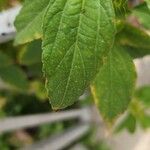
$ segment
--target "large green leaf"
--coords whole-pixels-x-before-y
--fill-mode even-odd
[[[44,18],[43,31],[44,36],[43,41],[43,68],[46,78],[46,85],[51,103],[54,109],[59,109],[64,108],[74,103],[83,92],[92,79],[94,78],[98,70],[102,56],[107,53],[112,44],[113,44],[115,31],[114,21],[115,17],[112,2],[109,0],[55,0],[52,6],[51,3],[48,8]]]
[[[93,95],[95,102],[103,117],[106,122],[111,122],[112,124],[114,120],[117,117],[126,110],[131,99],[133,91],[135,85],[135,81],[136,77],[134,65],[131,58],[130,57],[122,48],[117,46],[110,52],[106,60],[104,60],[104,64],[97,76],[92,86],[91,87]]]
[[[54,1],[52,0],[26,0],[21,11],[17,17],[15,22],[15,26],[16,26],[18,32],[15,40],[15,44],[21,44],[32,41],[32,40],[41,38],[42,36],[42,26],[43,16],[47,6],[50,1]]]

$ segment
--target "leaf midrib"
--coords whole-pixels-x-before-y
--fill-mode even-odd
[[[79,38],[78,40],[79,31],[81,24],[82,17],[82,13],[79,14],[79,20],[77,34],[75,39],[76,39],[74,51],[73,57],[70,70],[68,77],[68,78],[65,88],[64,94],[61,101],[60,106],[61,106],[63,102],[65,97],[66,97],[67,90],[69,85],[71,73],[72,72],[73,64],[75,56],[75,55],[78,45],[77,46],[78,42]],[[86,0],[82,0],[81,9],[80,13],[83,9],[84,9],[85,1]],[[84,68],[83,72],[84,70],[84,77],[86,75],[85,70]]]

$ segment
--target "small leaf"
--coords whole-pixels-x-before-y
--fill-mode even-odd
[[[137,97],[136,93],[134,98],[130,104],[129,111],[133,114],[136,119],[136,122],[140,124],[142,128],[146,129],[146,128],[150,127],[150,122],[149,107],[147,101],[146,101],[142,98],[141,100],[140,97]],[[142,96],[143,97],[145,96],[146,95]],[[146,102],[145,104],[144,101]]]
[[[132,15],[136,16],[138,20],[145,28],[150,29],[150,18],[149,20],[150,16],[150,8],[149,10],[146,4],[147,3],[142,3],[144,4],[139,5],[132,10]]]
[[[114,40],[115,28],[114,24],[115,16],[112,2],[108,0],[56,0],[51,6],[50,4],[48,8],[44,18],[43,31],[44,36],[43,39],[43,70],[45,74],[46,78],[46,86],[53,109],[61,109],[71,105],[77,100],[80,95],[82,95],[85,89],[89,84],[90,82],[95,76],[99,68],[101,58],[106,54],[112,45]]]
[[[150,128],[150,115],[144,114],[146,115],[144,115],[138,119],[139,122],[141,126],[145,129]]]
[[[50,1],[54,1],[52,0],[26,0],[23,6],[23,7],[20,12],[16,19],[15,24],[16,27],[18,32],[15,40],[15,44],[23,44],[42,37],[42,26],[43,16],[48,5]]]
[[[119,132],[124,129],[127,129],[130,133],[134,133],[136,129],[136,119],[132,114],[128,114],[124,119],[125,120],[122,120],[119,124],[119,126],[118,124],[115,130],[115,132]]]
[[[150,0],[145,0],[149,9],[150,9]]]
[[[42,50],[41,46],[41,42],[42,41],[39,40],[35,41],[29,44],[21,51],[20,51],[19,55],[19,59],[18,57],[20,63],[23,65],[32,65],[38,63],[42,62],[41,61]]]
[[[105,121],[109,123],[113,123],[118,116],[124,112],[127,108],[130,101],[132,97],[133,91],[135,86],[135,82],[136,76],[134,65],[131,58],[130,57],[121,47],[115,46],[109,54],[106,60],[104,60],[104,64],[91,87],[93,96],[95,100],[95,102]]]
[[[127,24],[126,23],[123,29],[117,36],[117,41],[118,39],[120,43],[125,46],[128,46],[136,48],[141,49],[142,52],[142,49],[146,49],[150,51],[150,36],[142,30],[131,25]]]
[[[136,48],[129,46],[123,46],[124,48],[130,55],[133,59],[138,58],[140,58],[150,54],[150,49],[146,49]]]
[[[145,106],[149,108],[150,108],[150,86],[145,86],[147,87],[143,87],[137,90],[135,95],[139,101],[140,100],[143,104],[144,103]]]
[[[21,69],[16,66],[12,65],[11,65],[9,66],[8,66],[4,68],[0,68],[0,78],[5,82],[14,88],[18,90],[22,91],[26,90],[28,86],[28,82],[26,77],[24,73]]]

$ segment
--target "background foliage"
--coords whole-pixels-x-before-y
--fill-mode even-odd
[[[149,1],[142,2],[138,5],[134,6],[126,1],[117,0],[113,0],[117,17],[117,30],[115,42],[116,47],[115,47],[113,52],[109,53],[109,61],[104,58],[105,63],[92,86],[92,92],[98,108],[101,104],[104,108],[100,110],[106,120],[110,120],[113,122],[114,118],[126,109],[126,115],[114,130],[114,133],[120,132],[121,130],[126,129],[133,134],[139,126],[145,130],[150,127],[150,118],[149,114],[150,100],[150,87],[148,86],[137,89],[133,92],[132,89],[135,83],[135,70],[130,70],[133,66],[132,59],[136,58],[140,58],[150,53],[150,36],[149,32],[150,26],[150,16]],[[26,39],[29,35],[24,31],[17,36],[15,43],[22,43],[20,39],[25,41],[26,44],[13,47],[13,41],[0,45],[0,117],[3,118],[10,116],[15,116],[38,113],[51,112],[51,109],[47,97],[42,69],[41,55],[42,53],[40,35],[41,31],[39,27],[36,36],[30,37],[27,41]],[[16,149],[22,146],[44,138],[52,134],[60,132],[74,124],[74,121],[70,121],[66,122],[58,123],[50,125],[44,125],[36,128],[18,131],[11,133],[0,135],[0,149],[5,150],[11,150]],[[112,70],[113,75],[111,77],[107,69],[110,60],[114,66],[118,66],[118,70],[123,78],[121,78],[119,84],[115,82],[111,84],[113,89],[117,86],[122,88],[127,80],[132,83],[124,85],[130,90],[126,92],[124,88],[119,94],[121,95],[117,101],[117,103],[114,103],[113,99],[109,98],[109,104],[102,102],[97,102],[96,97],[105,97],[106,93],[105,88],[113,93],[111,95],[118,95],[117,91],[112,91],[109,87],[108,78],[114,78],[116,82],[119,77],[115,73],[117,69]],[[105,142],[99,143],[92,139],[94,132],[93,130],[83,139],[83,143],[90,149],[100,150],[107,149]],[[6,9],[11,7],[22,1],[0,0],[0,10]],[[72,106],[67,109],[78,108],[82,105],[89,105],[88,101],[84,102],[84,104],[77,102]],[[130,91],[133,95],[131,103],[128,97],[130,97]],[[110,112],[110,108],[114,107],[116,111]],[[121,70],[124,63],[130,68],[123,67],[123,70]],[[118,48],[122,50],[119,52],[115,52]],[[98,84],[97,90],[94,90],[96,85]],[[20,36],[24,36],[24,38],[20,38]],[[101,91],[102,95],[98,95]],[[131,77],[127,78],[129,74]],[[31,39],[37,39],[34,41]],[[25,25],[20,26],[20,28]]]

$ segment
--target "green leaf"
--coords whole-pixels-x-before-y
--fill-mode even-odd
[[[125,47],[124,48],[133,58],[137,58],[142,57],[146,55],[149,55],[150,53],[150,47],[149,42],[150,44],[150,37],[147,33],[140,29],[131,25],[127,24],[125,24],[124,27],[121,32],[119,32],[116,38],[116,41],[121,44],[121,45]]]
[[[46,86],[48,93],[53,109],[61,109],[73,104],[84,91],[86,87],[90,84],[90,82],[95,76],[98,70],[100,63],[101,58],[106,54],[112,45],[114,40],[115,28],[114,23],[115,16],[112,2],[109,0],[55,0],[53,5],[50,4],[48,8],[44,18],[43,31],[44,36],[43,41],[43,68],[46,78]]]
[[[138,20],[145,28],[150,29],[150,18],[149,20],[150,16],[150,11],[147,6],[146,3],[142,3],[144,4],[139,5],[132,10],[132,14],[137,17]]]
[[[12,61],[9,56],[8,56],[2,52],[0,50],[0,68],[3,67],[7,66],[13,63],[12,62]]]
[[[31,82],[30,83],[30,92],[35,94],[37,98],[39,98],[41,100],[47,100],[47,95],[44,83],[38,80],[36,80]]]
[[[95,102],[105,121],[110,125],[109,123],[113,123],[118,116],[126,110],[131,99],[135,85],[135,81],[136,77],[135,68],[131,58],[130,57],[121,47],[115,46],[109,54],[106,60],[104,60],[104,64],[97,76],[92,86],[91,87],[93,96],[95,100]]]
[[[150,9],[150,0],[145,0],[149,9]]]
[[[150,50],[148,49],[135,48],[130,46],[123,46],[124,48],[130,55],[133,59],[138,58],[140,58],[150,54]]]
[[[42,62],[41,61],[42,50],[41,47],[41,42],[42,41],[38,40],[33,42],[29,44],[28,43],[28,47],[27,45],[21,52],[20,50],[19,57],[19,59],[18,57],[20,63],[24,65],[32,65],[38,63]]]
[[[148,93],[146,91],[146,95],[145,92],[141,97],[139,96],[138,98],[137,93],[135,93],[135,97],[134,98],[130,104],[129,110],[133,115],[136,119],[136,122],[141,125],[142,128],[145,129],[149,127],[150,127],[150,117],[149,112],[149,108],[148,104],[149,105],[147,100],[149,100],[148,98],[146,101],[145,96],[147,96]]]
[[[146,114],[144,115],[143,116],[138,119],[140,120],[138,120],[141,126],[145,129],[150,128],[150,116]]]
[[[150,36],[142,30],[131,25],[127,24],[126,23],[123,29],[117,36],[117,38],[118,42],[119,42],[123,45],[132,47],[136,48],[141,49],[142,52],[142,49],[146,49],[150,51]]]
[[[124,119],[124,120],[121,121],[117,126],[115,130],[115,132],[119,132],[124,129],[127,129],[130,133],[134,133],[136,129],[136,119],[132,114],[128,114]]]
[[[15,89],[22,91],[26,90],[28,86],[28,82],[26,77],[24,73],[21,69],[16,66],[12,65],[9,65],[11,66],[8,66],[4,68],[0,68],[0,78],[5,82],[11,86]]]
[[[38,39],[42,37],[42,28],[43,16],[47,7],[50,1],[54,1],[52,0],[26,0],[23,6],[23,7],[20,12],[16,19],[15,24],[16,27],[18,32],[15,40],[15,44],[23,44],[31,41],[35,39]]]
[[[30,65],[27,67],[28,74],[30,75],[30,77],[34,78],[32,77],[37,78],[43,78],[42,65],[42,63],[38,63]]]
[[[137,90],[135,95],[139,101],[140,100],[143,104],[144,103],[145,106],[149,108],[150,108],[150,86],[145,86],[147,87],[143,87]]]

